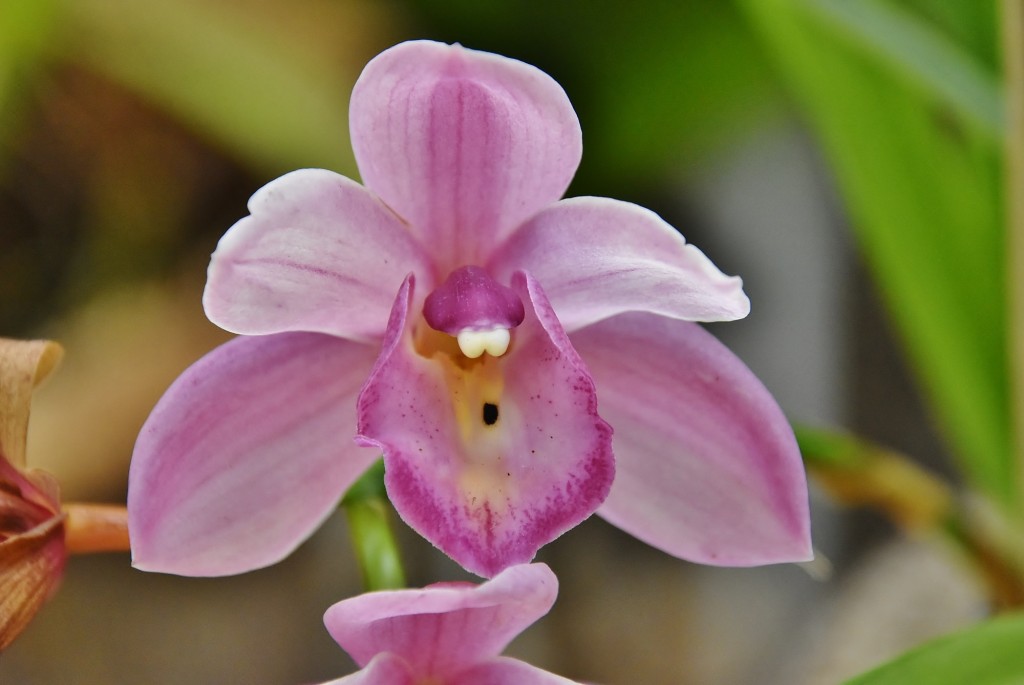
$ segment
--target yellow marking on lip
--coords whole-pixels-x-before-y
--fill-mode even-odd
[[[508,355],[497,357],[487,354],[471,360],[461,352],[454,337],[423,326],[418,325],[413,335],[413,344],[418,354],[441,366],[462,448],[452,455],[450,466],[465,505],[480,512],[486,505],[492,514],[500,516],[506,513],[520,486],[515,477],[516,471],[509,462],[509,438],[516,430],[522,430],[522,422],[515,407],[504,402],[505,379],[504,369]],[[489,426],[484,420],[483,408],[486,403],[498,406],[498,420]]]
[[[480,509],[487,505],[493,514],[502,514],[507,510],[509,496],[517,489],[508,464],[508,431],[514,427],[506,425],[503,398],[505,382],[501,361],[485,355],[476,363],[466,367],[456,364],[444,354],[434,359],[444,366],[445,378],[461,442],[460,463],[453,465],[458,473],[458,485],[464,496],[465,503],[473,509]],[[499,408],[499,419],[489,426],[483,419],[483,404],[493,404]]]
[[[467,453],[475,457],[477,453],[491,451],[483,448],[493,445],[501,423],[501,410],[504,388],[504,378],[500,364],[497,359],[487,356],[481,358],[479,362],[466,368],[454,364],[446,358],[438,359],[445,366],[445,380],[463,444],[467,449]],[[483,419],[483,404],[493,404],[499,408],[499,419],[495,424],[487,425]],[[486,459],[486,454],[479,455]]]

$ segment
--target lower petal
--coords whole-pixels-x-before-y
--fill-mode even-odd
[[[646,314],[624,314],[573,333],[573,342],[592,370],[600,395],[602,413],[615,428],[616,478],[610,495],[598,514],[644,541],[671,554],[691,561],[728,566],[743,566],[808,560],[812,555],[805,474],[792,430],[776,402],[756,377],[737,357],[699,326]]]
[[[470,363],[444,351],[424,351],[420,343],[423,335],[444,336],[427,328],[421,317],[409,313],[413,285],[407,280],[395,303],[382,353],[359,399],[359,431],[363,440],[384,450],[387,489],[395,507],[405,521],[468,570],[489,577],[511,565],[530,561],[539,548],[590,516],[606,496],[614,475],[610,428],[597,414],[593,383],[536,282],[525,274],[516,274],[512,285],[525,304],[526,318],[516,330],[508,353],[496,358],[488,355]]]
[[[376,452],[355,446],[350,438],[355,428],[355,397],[374,357],[373,348],[320,334],[290,333],[261,337],[240,337],[214,350],[179,377],[156,406],[142,430],[135,447],[129,477],[128,508],[133,564],[140,569],[195,576],[229,575],[256,569],[279,561],[311,534],[334,508],[344,491],[376,458]]]
[[[557,578],[544,563],[510,567],[491,580],[478,585],[467,583],[441,583],[423,588],[368,593],[339,602],[325,612],[324,623],[332,636],[361,667],[376,661],[381,654],[388,653],[401,657],[417,677],[432,676],[441,677],[460,672],[479,662],[494,658],[521,632],[549,611],[557,595]]]

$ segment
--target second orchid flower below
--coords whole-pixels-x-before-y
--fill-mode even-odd
[[[361,668],[358,672],[324,685],[481,685],[574,685],[571,681],[518,660],[499,655],[517,635],[551,610],[557,594],[558,582],[552,571],[544,563],[510,567],[491,580],[479,585],[464,583],[439,583],[423,588],[368,593],[339,602],[327,610],[323,620],[329,632]]]

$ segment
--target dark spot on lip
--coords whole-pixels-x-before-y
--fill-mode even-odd
[[[482,418],[484,423],[489,426],[493,425],[498,421],[499,415],[498,405],[489,403],[483,403]]]

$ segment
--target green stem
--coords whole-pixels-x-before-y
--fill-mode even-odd
[[[401,588],[407,586],[399,548],[391,525],[392,511],[383,486],[383,463],[379,462],[351,487],[341,503],[347,519],[354,549],[367,591]]]
[[[796,433],[808,472],[835,500],[844,505],[872,507],[880,511],[910,535],[936,533],[966,558],[984,582],[994,607],[1001,610],[1024,606],[1024,542],[1012,520],[1006,517],[1003,510],[981,500],[956,495],[947,483],[898,452],[848,435],[798,427]]]

